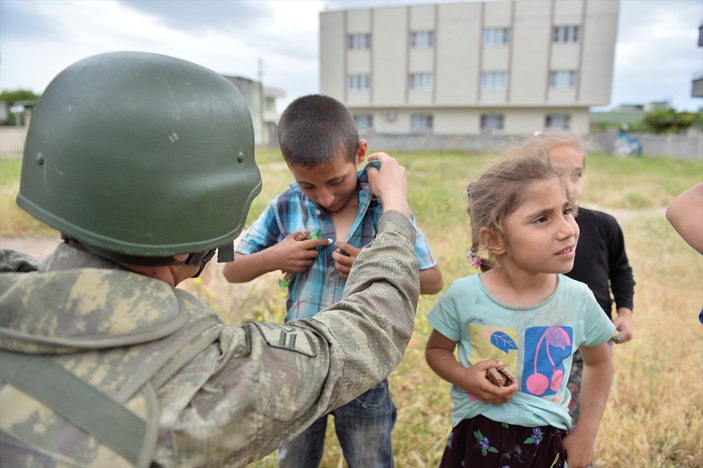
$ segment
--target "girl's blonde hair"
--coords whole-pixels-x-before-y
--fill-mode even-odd
[[[549,151],[556,147],[564,145],[570,146],[583,155],[585,161],[586,154],[591,151],[597,150],[597,146],[591,139],[566,130],[549,129],[542,132],[536,132],[531,136],[515,140],[510,140],[507,145],[501,151],[510,157],[514,157],[529,154],[538,154],[542,156],[549,157]]]
[[[477,180],[470,183],[467,188],[468,202],[468,213],[470,218],[472,241],[470,257],[480,260],[480,271],[486,271],[495,266],[496,260],[488,253],[481,255],[480,228],[485,227],[502,236],[506,235],[503,228],[506,217],[513,213],[523,202],[523,197],[529,186],[535,182],[555,178],[559,179],[566,192],[566,184],[560,172],[549,163],[548,147],[537,137],[531,137],[530,141],[522,142],[520,148],[508,151],[510,156],[487,169]],[[472,261],[474,266],[478,266],[478,261]]]

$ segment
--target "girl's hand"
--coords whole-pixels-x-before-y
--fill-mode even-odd
[[[275,249],[275,254],[278,259],[278,268],[284,272],[297,273],[307,270],[312,265],[318,254],[316,248],[328,245],[327,239],[304,240],[308,233],[295,232],[287,236],[277,244],[270,249]]]
[[[595,455],[595,440],[591,437],[582,436],[577,427],[577,428],[564,437],[563,443],[564,448],[567,453],[567,463],[570,468],[581,468],[588,467],[592,462]]]
[[[490,360],[482,361],[472,366],[465,370],[465,379],[459,385],[471,395],[487,403],[504,403],[510,400],[513,395],[517,390],[517,382],[507,387],[500,387],[489,381],[486,377],[486,370],[490,367],[500,367],[504,363],[490,358]]]
[[[429,365],[435,373],[444,379],[463,389],[470,395],[488,403],[506,403],[517,390],[517,383],[507,387],[500,387],[490,382],[486,377],[486,370],[493,366],[503,366],[502,362],[492,359],[477,363],[468,368],[463,367],[457,360],[454,351],[457,343],[443,335],[435,329],[433,329],[426,345],[425,356]]]
[[[332,256],[335,261],[335,267],[342,278],[347,278],[351,269],[353,262],[360,252],[362,250],[342,241],[338,241],[335,245],[338,250],[333,252]]]

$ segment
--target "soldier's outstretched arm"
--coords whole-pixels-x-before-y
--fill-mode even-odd
[[[382,381],[400,362],[412,333],[419,291],[418,261],[414,252],[415,230],[407,218],[407,212],[395,211],[406,206],[404,169],[387,156],[375,182],[380,191],[391,202],[379,221],[379,235],[361,251],[349,275],[343,300],[310,318],[285,324],[255,323],[224,329],[220,340],[218,368],[177,417],[172,432],[173,442],[159,446],[189,447],[189,451],[162,452],[166,464],[198,464],[225,459],[238,466],[265,456],[296,436],[322,415],[350,401]],[[196,453],[209,459],[191,459]],[[207,445],[208,450],[197,450],[200,445]]]

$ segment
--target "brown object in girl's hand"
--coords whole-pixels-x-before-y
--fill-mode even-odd
[[[513,384],[516,380],[512,374],[506,367],[502,366],[503,367],[491,367],[486,370],[486,378],[492,383],[500,387],[507,387]]]

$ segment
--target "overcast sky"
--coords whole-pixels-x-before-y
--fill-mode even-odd
[[[437,3],[430,0],[272,0],[104,0],[82,1],[54,0],[0,0],[0,90],[29,89],[40,94],[55,75],[72,63],[90,55],[117,50],[140,50],[171,55],[200,64],[226,75],[238,75],[253,79],[262,78],[265,85],[283,89],[287,96],[279,102],[280,109],[297,96],[319,92],[319,12],[325,9],[340,9],[365,6],[395,6],[413,3]],[[698,27],[703,21],[703,0],[621,0],[613,86],[609,107],[626,103],[644,103],[667,100],[678,110],[696,110],[703,107],[703,98],[691,98],[691,82],[695,74],[703,72],[703,48],[697,47]]]

